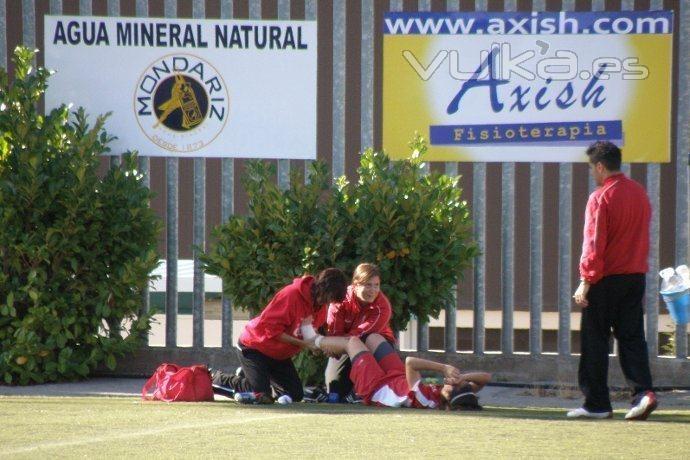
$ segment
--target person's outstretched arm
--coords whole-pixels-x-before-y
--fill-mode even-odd
[[[491,374],[484,372],[467,372],[469,373],[464,373],[458,378],[449,379],[446,383],[455,384],[462,384],[467,383],[471,384],[473,392],[477,392],[481,390],[491,379]]]
[[[447,379],[458,378],[462,375],[458,369],[450,365],[415,357],[407,357],[405,362],[406,376],[407,381],[410,388],[422,377],[420,371],[426,370],[436,372],[442,374]]]
[[[315,346],[314,341],[304,340],[299,339],[286,333],[282,333],[276,337],[279,341],[293,345],[304,349],[306,348],[313,351],[319,351],[318,347]]]

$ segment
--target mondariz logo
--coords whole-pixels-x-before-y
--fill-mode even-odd
[[[175,54],[165,56],[154,62],[145,70],[137,83],[134,98],[134,108],[137,121],[144,134],[154,143],[160,147],[171,152],[190,153],[207,146],[218,136],[225,126],[229,113],[229,98],[227,89],[221,76],[211,64],[201,58],[187,54]]]

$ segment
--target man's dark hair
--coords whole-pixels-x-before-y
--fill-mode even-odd
[[[589,158],[590,164],[602,163],[607,170],[612,171],[619,171],[621,166],[622,156],[621,151],[614,143],[607,141],[597,141],[589,146],[586,152]]]
[[[320,272],[315,278],[312,288],[312,295],[315,307],[332,302],[339,302],[344,299],[347,291],[347,287],[349,283],[347,278],[343,272],[337,268],[329,268]]]

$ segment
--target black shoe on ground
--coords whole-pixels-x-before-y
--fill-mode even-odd
[[[212,383],[212,389],[213,393],[219,395],[224,396],[230,398],[234,398],[235,394],[235,392],[232,388],[218,384],[214,383]]]
[[[212,384],[214,383],[217,375],[222,372],[219,369],[206,365],[206,368],[209,376],[211,380]]]
[[[354,391],[350,391],[342,400],[347,403],[352,404],[360,404],[363,402],[362,398],[357,395]]]
[[[211,380],[213,393],[230,398],[233,398],[235,394],[235,390],[232,388],[221,384],[220,382],[219,375],[223,372],[218,369],[208,366],[206,366]]]
[[[308,386],[310,387],[305,387],[304,392],[303,401],[309,403],[322,403],[328,401],[328,396],[324,389],[319,386]]]

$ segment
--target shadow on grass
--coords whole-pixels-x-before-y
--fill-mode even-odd
[[[400,416],[413,413],[417,416],[475,418],[491,418],[525,420],[546,420],[574,422],[565,418],[566,409],[526,407],[526,408],[485,406],[482,411],[446,411],[366,406],[357,404],[298,403],[287,405],[264,405],[240,404],[229,400],[225,401],[182,403],[168,403],[157,401],[144,401],[133,398],[111,397],[42,397],[4,396],[0,398],[0,403],[10,406],[19,405],[23,407],[28,403],[37,404],[41,406],[62,406],[66,404],[74,406],[86,406],[90,408],[101,405],[116,408],[123,405],[140,405],[169,411],[202,409],[217,412],[239,410],[261,413],[295,413],[319,415],[377,415]],[[647,423],[659,423],[690,424],[690,410],[662,410],[653,413]],[[623,422],[625,411],[615,411],[613,420],[596,420],[578,419],[577,421],[591,423]]]
[[[471,412],[474,416],[495,418],[512,419],[552,420],[561,421],[572,421],[566,418],[566,409],[540,408],[517,408],[495,407],[485,407],[483,411]],[[655,412],[646,422],[665,423],[681,423],[686,424],[690,423],[690,412],[671,411]],[[606,422],[625,421],[624,416],[624,411],[614,411],[614,415],[612,419],[605,420],[581,419],[577,419],[577,421],[583,422],[599,423]],[[629,423],[641,423],[639,422],[626,422]]]
[[[383,410],[398,410],[390,408],[382,408],[357,404],[339,404],[317,403],[296,403],[288,405],[280,405],[276,404],[270,405],[240,404],[230,401],[225,401],[221,403],[227,407],[231,407],[261,411],[270,410],[278,412],[287,411],[308,414],[341,415],[375,413],[379,413]]]
[[[519,419],[569,421],[565,416],[567,409],[543,408],[513,408],[485,406],[483,410],[477,411],[451,411],[425,410],[406,408],[397,408],[366,406],[355,404],[330,404],[322,403],[318,404],[298,403],[285,406],[239,405],[233,402],[226,402],[225,404],[240,408],[259,411],[269,410],[278,412],[285,411],[308,414],[335,415],[378,414],[401,415],[414,412],[417,416],[427,415],[432,416],[496,418],[507,419]],[[653,414],[647,422],[664,423],[677,423],[690,424],[690,411],[660,411]],[[624,411],[618,411],[610,421],[624,421]],[[578,419],[578,421],[597,423],[603,423],[599,420]]]

